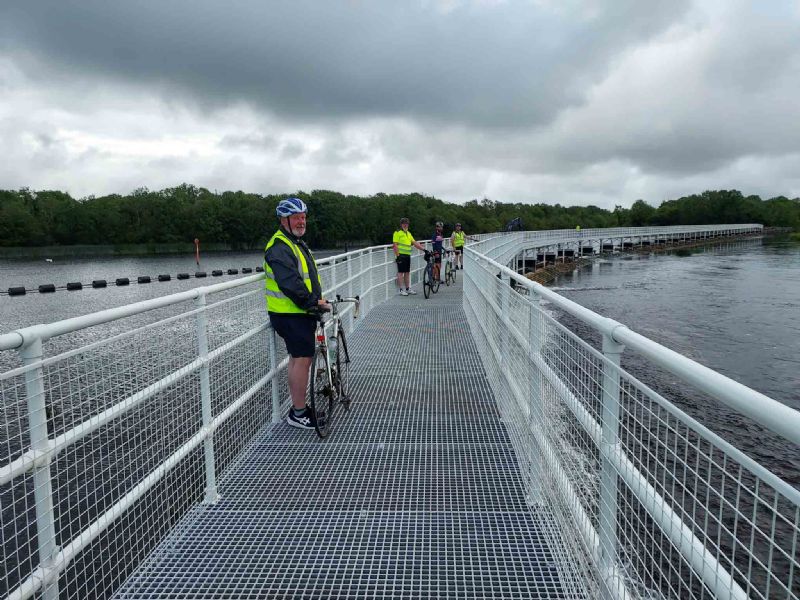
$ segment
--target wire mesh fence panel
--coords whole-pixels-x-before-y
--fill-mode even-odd
[[[798,554],[800,493],[617,365],[618,361],[594,348],[557,322],[532,288],[519,295],[496,264],[472,253],[468,258],[465,307],[482,359],[521,463],[528,461],[533,472],[529,480],[533,498],[538,498],[558,518],[560,531],[581,532],[567,542],[576,563],[581,564],[599,593],[644,598],[798,598]],[[502,244],[486,240],[488,251],[503,254]]]

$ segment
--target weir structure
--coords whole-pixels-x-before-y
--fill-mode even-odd
[[[0,500],[2,504],[0,595],[12,598],[160,597],[371,598],[799,598],[800,492],[673,403],[668,390],[657,391],[621,368],[621,356],[630,352],[700,394],[708,395],[771,435],[781,436],[795,457],[800,443],[800,414],[563,297],[517,273],[521,258],[551,247],[573,248],[662,244],[760,233],[761,225],[704,226],[485,234],[468,246],[456,286],[443,286],[431,300],[397,296],[393,255],[389,246],[367,248],[319,261],[326,295],[361,296],[363,316],[344,315],[352,352],[352,411],[340,415],[329,440],[289,429],[281,420],[288,406],[285,351],[266,321],[261,274],[2,335],[0,349],[18,352],[20,365],[1,374],[2,416],[0,435]],[[602,341],[594,346],[554,319],[552,307],[583,323]],[[418,283],[424,262],[413,257],[413,280]]]

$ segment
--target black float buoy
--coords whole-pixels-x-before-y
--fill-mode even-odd
[[[114,283],[118,286],[125,286],[129,285],[130,281],[129,278],[117,278]]]
[[[151,279],[150,276],[138,276],[137,281],[140,284],[144,284],[151,283]]]
[[[177,275],[177,279],[182,280],[189,279],[190,277],[191,276],[187,273],[178,273]]]
[[[158,277],[158,281],[161,282],[166,281],[170,281],[171,279],[171,275],[167,274],[159,274]]]
[[[257,266],[256,268],[256,272],[264,272],[264,270],[263,266]]]
[[[241,271],[243,274],[252,273],[252,268],[246,267],[245,267],[241,269]]]
[[[221,276],[223,275],[223,271],[221,270],[213,270],[212,272],[212,276],[215,277]]]
[[[239,273],[238,269],[234,269],[232,268],[227,270],[227,274],[230,275],[234,275]]]
[[[195,273],[195,277],[198,278],[204,278],[207,276],[206,272],[202,271],[198,271]]]
[[[66,289],[70,291],[78,290],[82,290],[83,286],[81,282],[68,282],[66,286]]]
[[[95,288],[104,288],[108,285],[107,284],[106,280],[102,279],[98,279],[100,280],[93,280],[92,283],[92,287]]]
[[[17,287],[12,287],[8,288],[8,295],[10,296],[14,296],[25,295],[26,293],[26,288],[22,286],[15,286]]]
[[[39,293],[53,293],[57,290],[56,289],[54,284],[43,284],[38,286]]]

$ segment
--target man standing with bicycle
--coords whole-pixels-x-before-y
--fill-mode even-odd
[[[397,277],[397,282],[401,296],[415,295],[417,292],[410,288],[410,278],[411,248],[413,246],[425,252],[425,248],[420,243],[415,240],[413,236],[409,231],[409,220],[406,216],[400,219],[400,229],[394,232],[393,237],[393,249],[398,270]]]
[[[326,311],[331,308],[322,295],[322,285],[313,255],[302,238],[306,231],[307,205],[299,198],[286,198],[278,203],[276,213],[280,223],[280,227],[266,245],[264,262],[267,308],[272,326],[285,342],[290,357],[288,367],[288,385],[292,403],[286,421],[291,426],[303,429],[314,429],[313,413],[306,405],[305,400],[310,368],[315,349],[316,315],[321,311]]]

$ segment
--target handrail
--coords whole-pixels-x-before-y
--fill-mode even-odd
[[[679,573],[685,567],[718,598],[770,598],[777,594],[792,598],[800,565],[795,549],[800,520],[800,492],[619,367],[621,352],[631,351],[770,430],[794,445],[800,444],[800,412],[724,376],[562,296],[505,266],[528,249],[588,243],[590,232],[554,232],[485,237],[465,249],[465,311],[505,422],[513,425],[509,432],[520,459],[534,470],[527,480],[531,498],[543,497],[559,513],[564,531],[577,531],[583,540],[584,554],[573,554],[574,560],[599,572],[603,597],[657,597],[660,584],[668,586],[667,596],[687,594],[695,585],[685,580],[673,588],[669,575],[672,564],[659,559],[666,539],[680,555]],[[594,348],[548,314],[551,306],[572,316],[603,336],[602,351]],[[717,227],[727,236],[761,233],[760,224]],[[661,233],[665,242],[681,240],[684,235],[671,229]],[[713,237],[700,228],[689,239]],[[751,579],[754,565],[761,569],[760,579]],[[775,556],[786,563],[771,571]],[[759,543],[747,528],[759,529]],[[547,313],[539,304],[546,299]]]
[[[82,316],[62,320],[47,324],[35,325],[0,335],[0,351],[21,348],[37,338],[44,340],[89,327],[196,299],[202,295],[216,293],[255,282],[264,278],[264,272],[208,286],[202,286],[173,294],[112,308]],[[324,266],[337,261],[383,249],[390,246],[384,245],[364,248],[325,258],[316,261],[319,266]]]
[[[800,445],[800,412],[738,382],[729,378],[635,332],[617,321],[604,317],[517,273],[507,267],[481,255],[468,247],[466,252],[473,252],[477,258],[484,260],[494,268],[534,294],[546,299],[554,305],[601,332],[610,336],[616,341],[640,352],[659,366],[683,378],[700,390],[708,394],[796,444]]]

